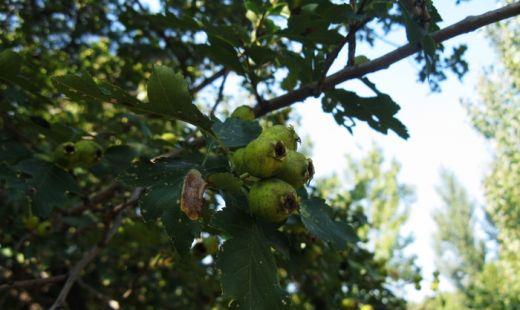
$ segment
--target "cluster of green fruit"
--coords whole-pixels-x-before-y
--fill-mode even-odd
[[[258,137],[243,148],[236,150],[232,155],[231,163],[232,169],[236,174],[242,177],[252,176],[254,180],[248,194],[249,207],[252,214],[268,222],[281,223],[285,221],[291,213],[295,212],[299,207],[300,200],[296,191],[307,183],[313,177],[314,171],[312,160],[297,151],[298,143],[300,139],[291,126],[275,125],[264,129]],[[245,119],[242,115],[236,113],[237,109],[231,116]]]
[[[81,140],[74,143],[69,141],[61,144],[54,150],[53,158],[55,163],[67,169],[71,169],[77,167],[83,167],[87,168],[92,166],[99,162],[103,154],[103,151],[100,145],[91,140]]]
[[[34,215],[31,215],[26,218],[23,221],[25,228],[39,236],[44,236],[48,234],[51,230],[52,226],[51,222],[47,220],[41,221],[38,217]]]

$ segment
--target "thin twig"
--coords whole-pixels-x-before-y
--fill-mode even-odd
[[[44,278],[38,279],[24,280],[16,281],[12,283],[8,284],[1,284],[0,287],[0,291],[7,290],[7,289],[26,288],[36,286],[45,286],[45,285],[63,281],[67,278],[67,277],[68,276],[66,274],[55,276]]]
[[[356,32],[366,25],[372,18],[366,17],[361,21],[356,23],[352,23],[349,27],[349,31],[338,44],[331,53],[327,56],[318,85],[316,89],[318,96],[322,91],[322,87],[329,71],[332,65],[345,45],[345,44],[349,43],[348,63],[350,63],[352,58],[351,53],[355,54],[355,46]],[[361,14],[364,6],[364,1],[360,6],[360,8],[356,14]]]
[[[213,117],[218,106],[222,101],[224,88],[228,74],[226,73],[223,77],[218,93],[217,98],[214,105],[213,106],[210,113],[210,116]]]
[[[115,234],[122,222],[123,215],[123,211],[135,204],[143,192],[143,188],[135,188],[129,200],[117,206],[111,211],[107,217],[111,219],[110,223],[107,223],[102,239],[94,246],[83,255],[82,259],[75,264],[69,271],[67,280],[62,288],[56,300],[50,309],[53,310],[59,309],[64,303],[72,287],[78,278],[81,272],[101,251],[109,242]]]
[[[104,202],[112,198],[117,192],[121,188],[120,184],[116,182],[113,182],[105,188],[89,197],[86,202],[81,203],[66,211],[66,214],[73,215],[80,214],[96,205]]]
[[[78,285],[93,295],[93,296],[109,305],[110,307],[110,304],[113,299],[105,295],[98,291],[90,285],[84,282],[82,279],[78,279],[77,281]]]
[[[358,78],[367,74],[384,69],[397,62],[421,50],[419,45],[407,44],[399,48],[378,58],[360,65],[350,66],[343,69],[327,77],[323,82],[322,90],[330,89],[339,84],[352,79]],[[448,27],[438,31],[432,34],[433,39],[438,43],[445,41],[462,34],[470,32],[485,26],[520,14],[520,1],[489,12],[476,16],[470,16]],[[259,117],[275,110],[281,109],[315,95],[315,91],[319,81],[315,81],[285,94],[267,101],[264,105],[255,107],[255,115]]]
[[[224,68],[206,78],[202,81],[196,86],[190,89],[190,93],[193,95],[195,94],[225,74],[228,73],[228,69]]]
[[[347,66],[353,66],[355,62],[356,42],[356,31],[354,31],[348,40],[349,44],[348,43],[348,47]]]

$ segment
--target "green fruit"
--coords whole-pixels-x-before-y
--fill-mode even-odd
[[[39,223],[39,219],[37,216],[33,215],[30,216],[24,219],[24,224],[25,228],[29,230],[33,230],[37,227]]]
[[[85,167],[90,167],[94,165],[99,162],[103,154],[101,146],[95,142],[90,140],[82,140],[75,143],[75,146],[77,150],[78,158],[80,164]]]
[[[281,169],[276,176],[278,178],[290,184],[295,188],[299,188],[308,182],[313,177],[314,173],[314,167],[311,159],[306,158],[304,155],[295,151],[289,150],[287,154],[287,157],[283,164]]]
[[[40,223],[39,223],[36,228],[36,234],[39,236],[46,236],[51,230],[52,226],[50,222],[48,221],[44,221]]]
[[[245,148],[240,148],[242,149],[239,149],[234,152],[233,153],[231,157],[231,169],[238,175],[243,175],[241,174],[245,173],[244,160]]]
[[[264,129],[260,137],[270,137],[279,140],[283,141],[288,149],[293,150],[297,150],[297,144],[301,141],[299,137],[294,130],[293,126],[275,125]]]
[[[243,167],[246,172],[253,176],[260,178],[268,178],[278,173],[281,168],[286,157],[287,150],[285,144],[280,140],[269,137],[259,137],[248,144],[244,150],[243,159]]]
[[[66,142],[59,145],[54,151],[53,158],[54,156],[54,162],[59,165],[67,169],[70,169],[77,165],[79,159],[77,149],[73,142]]]
[[[203,244],[206,250],[206,253],[209,255],[213,255],[217,253],[218,249],[218,238],[215,236],[211,236],[203,239]]]
[[[356,300],[355,300],[351,298],[344,298],[341,303],[341,309],[346,310],[352,310],[357,308],[357,304]]]
[[[246,121],[250,121],[255,119],[255,115],[253,110],[251,107],[244,105],[238,107],[232,112],[231,117],[233,117]]]
[[[285,221],[288,217],[288,216],[299,208],[299,199],[294,188],[290,184],[278,179],[270,179],[255,183],[248,194],[248,201],[251,213],[260,218],[266,221],[274,223],[280,223]]]

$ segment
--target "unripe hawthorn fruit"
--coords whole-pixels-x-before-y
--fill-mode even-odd
[[[28,217],[23,220],[25,228],[29,230],[33,230],[37,227],[39,223],[39,219],[37,216],[33,215],[32,215]]]
[[[99,162],[103,154],[101,146],[95,142],[90,140],[82,140],[75,143],[76,148],[78,156],[79,164],[86,167],[90,167],[94,165]]]
[[[344,310],[353,310],[357,309],[357,304],[356,300],[355,300],[351,298],[343,298],[341,304],[341,309]]]
[[[231,167],[232,171],[236,173],[238,175],[245,173],[244,160],[245,148],[241,148],[233,152],[233,153],[231,157]]]
[[[248,197],[249,208],[252,214],[261,219],[273,223],[283,223],[288,217],[288,216],[299,208],[299,199],[294,188],[290,184],[278,179],[269,179],[255,183],[250,190]]]
[[[299,137],[294,130],[293,126],[275,125],[274,126],[266,128],[261,133],[260,137],[268,137],[279,140],[283,141],[287,148],[291,150],[297,150],[297,144],[301,141]]]
[[[243,156],[243,167],[246,172],[253,176],[260,178],[268,178],[274,176],[281,168],[286,157],[287,149],[284,143],[280,140],[270,137],[258,137],[258,138],[250,142],[245,148]]]
[[[218,249],[218,238],[215,236],[210,236],[208,237],[203,239],[203,244],[206,250],[206,253],[209,255],[214,255],[217,253]]]
[[[232,112],[231,117],[234,117],[244,121],[251,121],[255,119],[255,115],[253,110],[251,107],[244,105],[238,107]]]
[[[314,173],[314,167],[311,159],[307,158],[302,154],[295,151],[289,150],[287,154],[287,157],[282,166],[276,177],[292,185],[296,189],[300,188],[309,181],[313,177]]]
[[[77,165],[79,158],[76,146],[73,142],[66,142],[59,145],[54,151],[53,158],[54,156],[54,162],[59,165],[67,169],[70,169]]]
[[[36,228],[36,234],[39,236],[46,236],[51,230],[52,226],[50,222],[48,221],[43,221],[39,223]]]

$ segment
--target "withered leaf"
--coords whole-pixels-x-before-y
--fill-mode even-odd
[[[195,220],[199,219],[202,214],[202,209],[204,202],[203,195],[206,188],[207,184],[199,171],[195,169],[190,169],[184,178],[183,186],[181,195],[180,204],[181,209],[191,220]]]

